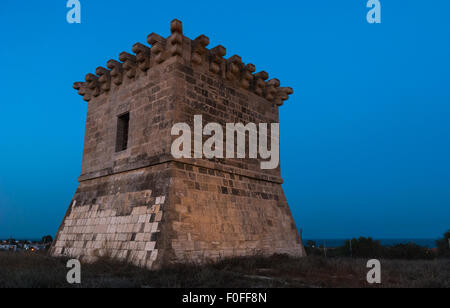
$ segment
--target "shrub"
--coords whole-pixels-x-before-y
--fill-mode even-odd
[[[431,250],[425,247],[417,246],[419,245],[412,243],[407,244],[400,244],[390,247],[385,247],[385,258],[392,259],[396,259],[417,260],[421,259],[424,260],[429,260],[434,259],[435,256]]]
[[[443,238],[437,241],[436,240],[438,255],[440,257],[450,257],[450,230],[445,233]]]
[[[350,241],[346,241],[344,251],[352,252],[352,257],[363,258],[379,258],[383,257],[384,253],[384,247],[380,243],[380,241],[376,241],[369,237],[369,238],[360,237],[359,239],[353,239]]]

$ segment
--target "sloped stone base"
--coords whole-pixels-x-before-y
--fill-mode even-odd
[[[155,268],[167,263],[186,262],[202,262],[235,256],[246,256],[258,254],[269,255],[280,253],[295,256],[305,256],[304,249],[280,184],[259,180],[183,163],[169,162],[158,165],[81,182],[59,230],[51,251],[52,255],[78,258],[86,262],[93,262],[102,256],[128,262],[142,267]]]

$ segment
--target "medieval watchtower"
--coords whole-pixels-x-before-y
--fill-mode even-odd
[[[99,67],[94,74],[87,74],[84,82],[75,82],[74,87],[88,104],[82,167],[79,185],[54,242],[51,253],[56,256],[64,255],[89,261],[101,256],[108,256],[150,268],[169,262],[198,261],[233,256],[282,253],[298,256],[304,256],[304,250],[281,185],[280,168],[265,171],[260,168],[260,159],[190,159],[186,158],[176,159],[171,155],[171,144],[176,137],[170,134],[174,124],[183,122],[193,126],[193,115],[202,115],[205,122],[228,123],[278,123],[278,109],[293,92],[291,88],[283,88],[277,79],[268,80],[267,72],[255,73],[254,64],[244,64],[238,55],[225,59],[226,50],[221,45],[208,50],[209,40],[204,34],[193,40],[184,36],[181,22],[175,19],[171,24],[171,34],[167,39],[153,33],[148,36],[149,46],[137,43],[132,47],[133,54],[122,52],[117,60],[108,61],[106,67]]]

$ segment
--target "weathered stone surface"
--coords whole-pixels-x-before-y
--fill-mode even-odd
[[[293,91],[289,88],[281,88],[279,79],[268,80],[269,76],[265,71],[255,74],[255,66],[244,64],[238,55],[225,60],[225,48],[220,46],[208,51],[209,38],[202,36],[193,41],[183,36],[181,22],[175,20],[171,25],[171,36],[166,39],[153,33],[148,38],[151,48],[138,43],[132,47],[137,56],[123,52],[120,57],[121,63],[111,59],[106,66],[112,71],[100,67],[97,71],[98,77],[92,74],[86,75],[86,82],[77,82],[74,86],[88,103],[85,140],[80,183],[51,249],[52,255],[77,257],[89,261],[105,256],[127,261],[143,267],[154,268],[166,263],[191,261],[201,262],[222,257],[282,253],[298,256],[304,255],[304,250],[281,185],[280,168],[261,171],[259,159],[174,159],[171,154],[171,144],[176,137],[171,135],[171,128],[175,123],[184,122],[193,127],[193,115],[202,115],[204,123],[278,123],[278,109]],[[129,128],[127,149],[116,153],[117,117],[129,112]]]

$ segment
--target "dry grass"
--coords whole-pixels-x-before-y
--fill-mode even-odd
[[[143,287],[162,288],[268,288],[272,287],[276,288],[285,287],[291,288],[302,287],[370,287],[366,282],[366,260],[341,258],[334,258],[326,259],[318,257],[310,257],[299,259],[290,258],[286,256],[275,256],[268,258],[260,257],[236,258],[201,266],[193,265],[176,265],[157,271],[148,271],[126,264],[108,261],[101,261],[94,264],[82,264],[82,284],[78,287],[93,288],[107,287],[122,288],[139,288]],[[74,287],[66,283],[66,260],[52,258],[42,254],[12,253],[0,252],[0,288],[6,288],[24,287],[29,288],[59,288]],[[429,261],[416,261],[382,260],[382,287],[404,287],[408,288],[427,287],[437,287],[446,288],[450,287],[450,259],[445,259]]]

